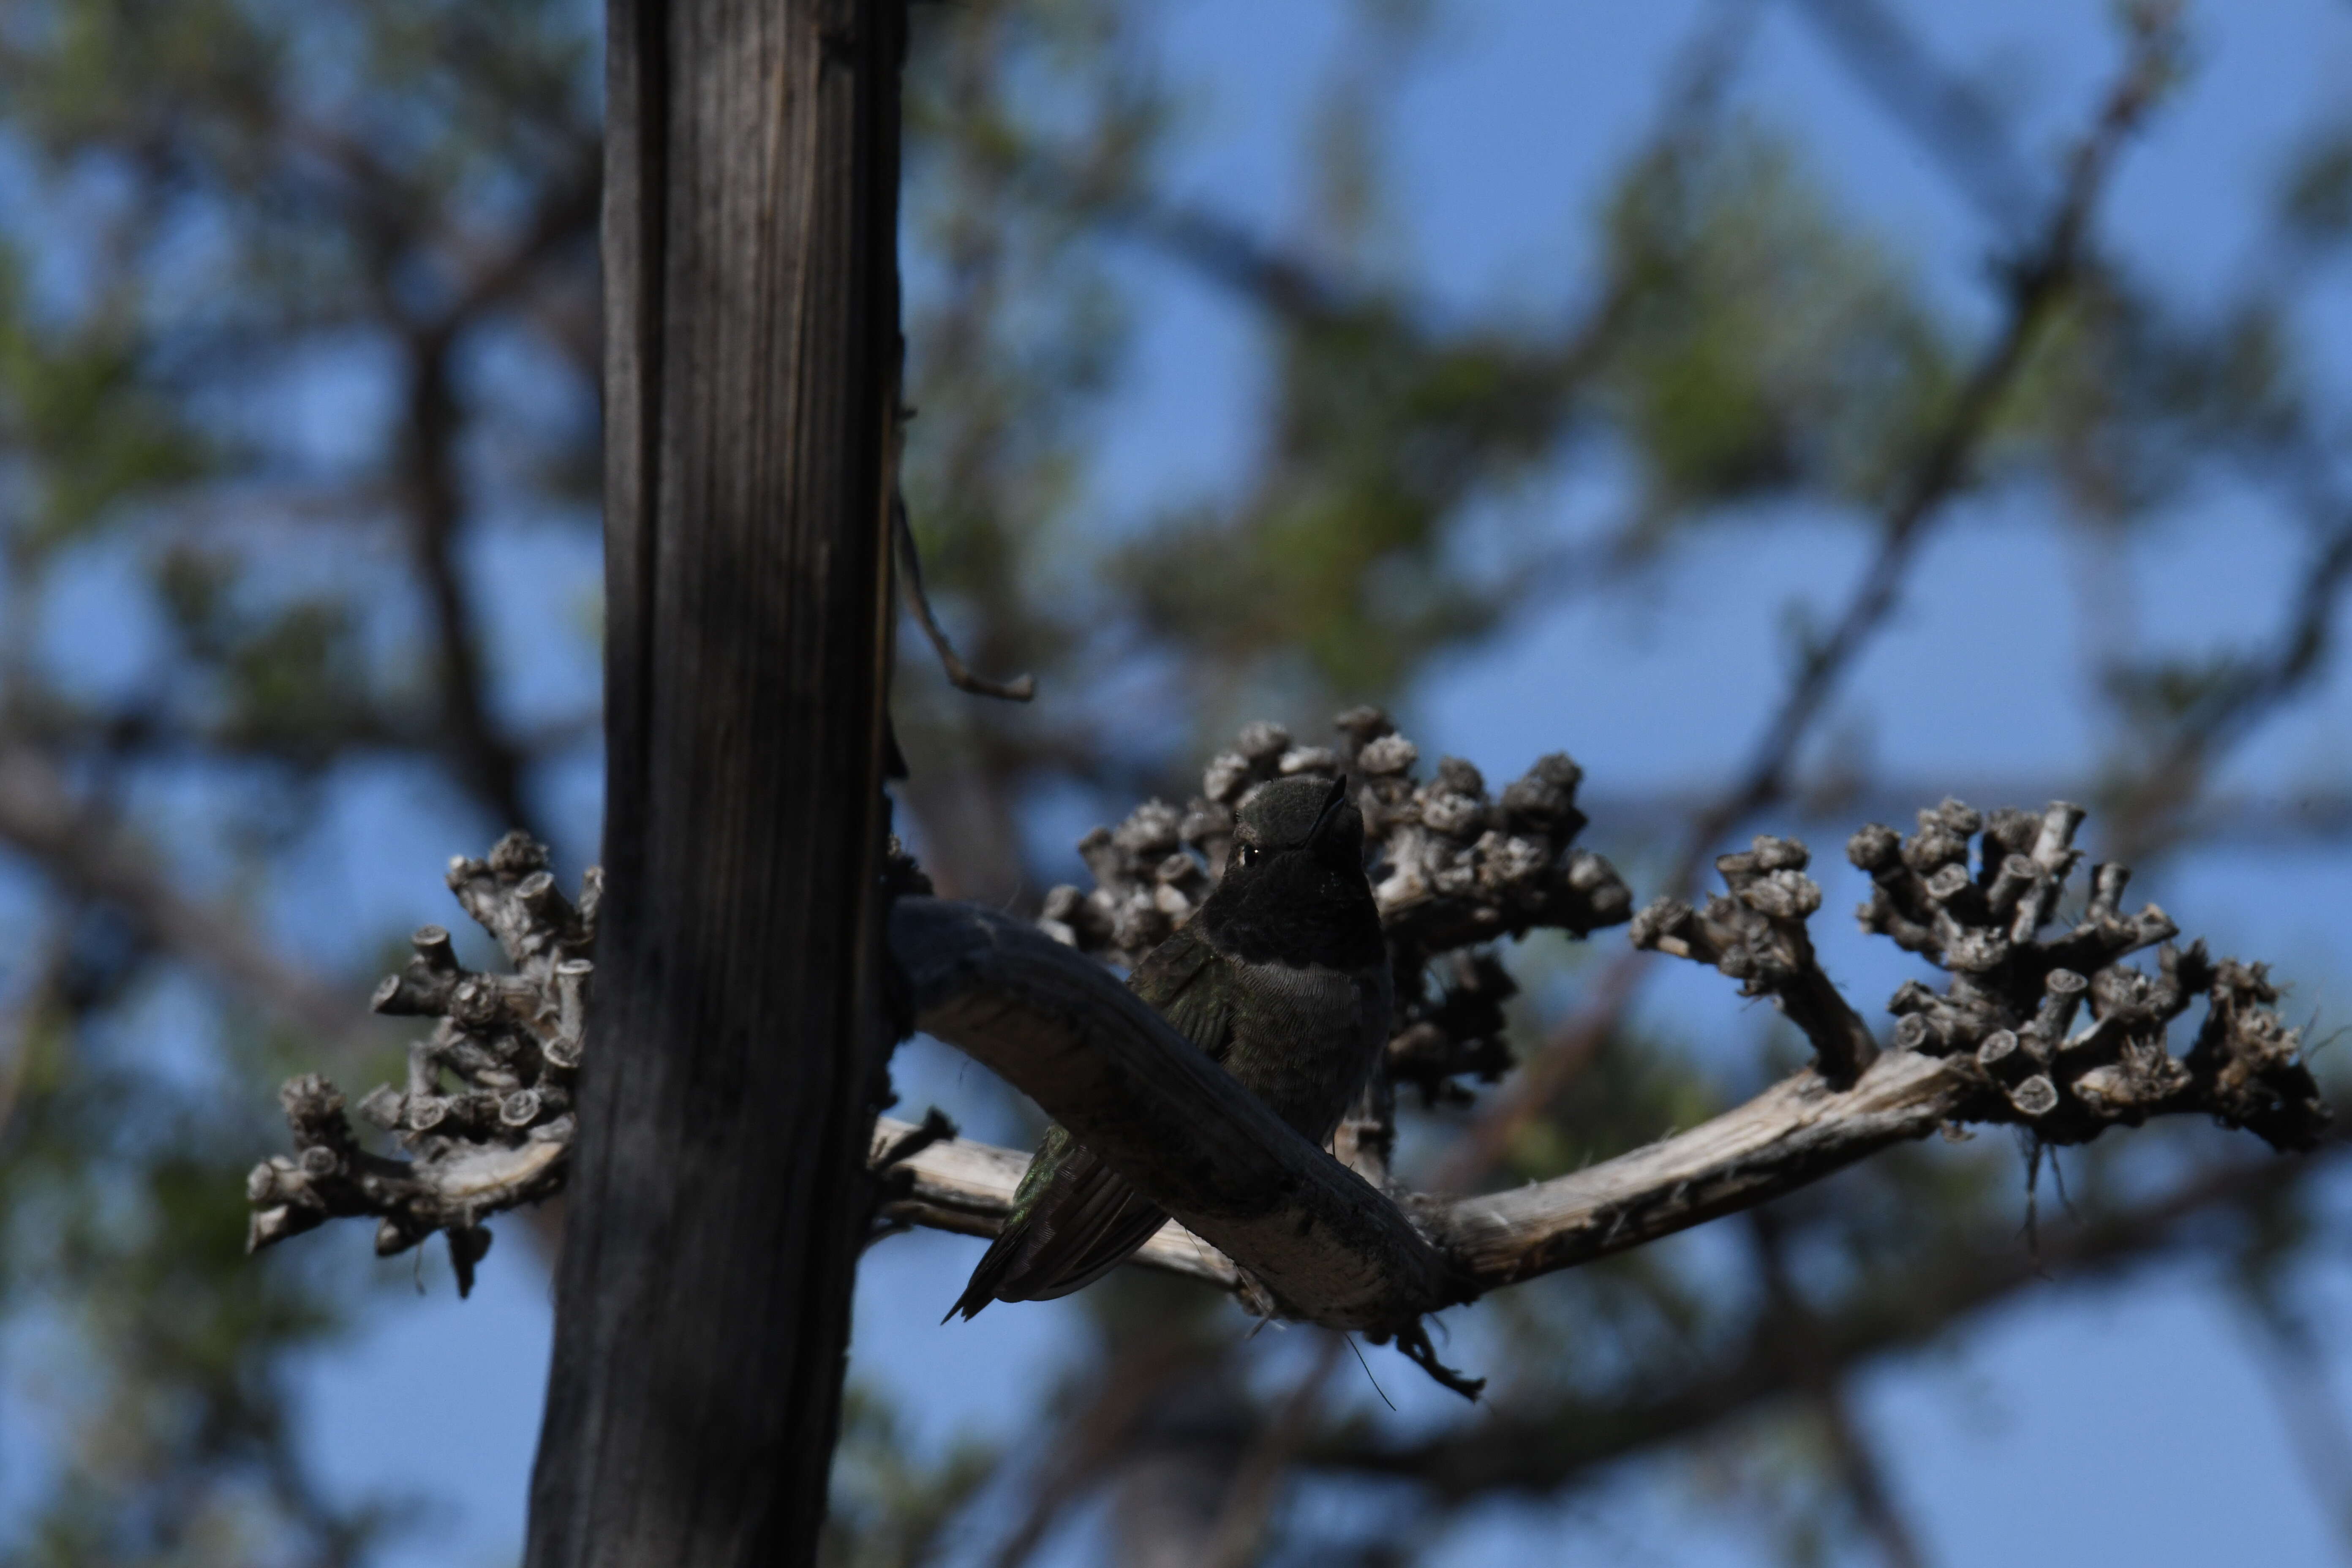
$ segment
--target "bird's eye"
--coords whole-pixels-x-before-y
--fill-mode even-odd
[[[1256,847],[1244,842],[1237,847],[1234,857],[1235,864],[1240,867],[1246,868],[1255,864],[1259,857],[1259,852]]]

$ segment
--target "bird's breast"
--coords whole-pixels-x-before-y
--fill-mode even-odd
[[[1235,1023],[1227,1068],[1288,1122],[1311,1139],[1324,1139],[1358,1090],[1388,1035],[1390,1002],[1385,968],[1361,972],[1266,963],[1237,965]]]

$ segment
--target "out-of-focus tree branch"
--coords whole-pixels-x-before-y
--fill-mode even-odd
[[[2325,1344],[2313,1327],[2287,1304],[2259,1290],[2246,1307],[2255,1353],[2313,1499],[2336,1536],[2341,1549],[2352,1552],[2352,1432],[2334,1395]]]
[[[2122,793],[2118,804],[2118,853],[2137,854],[2179,835],[2185,815],[2221,756],[2304,690],[2325,671],[2326,656],[2334,645],[2336,607],[2352,578],[2352,522],[2338,521],[2318,536],[2306,566],[2298,575],[2283,623],[2266,648],[2234,659],[2211,680],[2181,717],[2160,752]],[[2328,510],[2340,518],[2352,509],[2339,505]]]
[[[1346,1358],[1346,1343],[1339,1334],[1327,1334],[1308,1366],[1244,1453],[1210,1529],[1204,1568],[1245,1568],[1257,1560],[1283,1479],[1313,1429],[1325,1388]]]
[[[47,757],[26,746],[0,747],[0,838],[26,856],[66,889],[112,906],[157,945],[204,966],[292,1026],[324,1043],[341,1040],[354,1034],[351,1005],[286,961],[232,913],[205,906],[177,891],[117,827],[93,820],[79,809],[67,783]]]
[[[2019,155],[1985,97],[1964,81],[1944,70],[1882,0],[1801,0],[1798,8],[1885,111],[1910,132],[2002,233],[2023,229],[2041,203],[2042,184]]]
[[[2202,848],[2266,849],[2323,846],[2352,838],[2352,784],[2324,784],[2290,792],[2202,792],[2179,803],[2165,842],[2193,843]],[[1989,774],[1932,782],[1902,775],[1830,781],[1818,790],[1800,790],[1782,804],[1775,815],[1793,825],[1820,827],[1859,817],[1882,820],[1905,815],[1919,801],[1948,792],[1966,799],[2107,799],[2112,786],[2084,775]],[[1633,794],[1587,790],[1582,805],[1612,837],[1671,839],[1709,799],[1692,789]],[[2112,825],[2109,829],[2119,858],[2128,858],[2128,843]]]
[[[1668,884],[1675,891],[1687,885],[1709,847],[1749,815],[1783,795],[1801,743],[1860,652],[1899,602],[1901,584],[1933,519],[1969,483],[1976,453],[2043,327],[2083,274],[2092,216],[2122,144],[2135,133],[2178,67],[2179,38],[2169,24],[2148,18],[2134,30],[2134,50],[2090,130],[2071,155],[2063,192],[2035,244],[2011,267],[2004,321],[1964,379],[1943,418],[1904,478],[1880,522],[1878,549],[1829,631],[1804,649],[1794,677],[1736,782],[1694,825]]]
[[[1832,1378],[1816,1390],[1811,1399],[1831,1451],[1832,1465],[1864,1531],[1873,1539],[1888,1568],[1925,1568],[1927,1560],[1915,1531],[1898,1507],[1880,1460],[1853,1410],[1847,1388]]]
[[[1812,1310],[1791,1280],[1783,1230],[1776,1212],[1768,1208],[1749,1211],[1745,1217],[1753,1241],[1763,1294],[1760,1320],[1780,1338],[1783,1353],[1807,1384],[1805,1397],[1820,1426],[1830,1455],[1831,1465],[1864,1530],[1874,1539],[1889,1568],[1923,1568],[1924,1557],[1915,1535],[1897,1506],[1881,1464],[1853,1410],[1842,1371],[1823,1355]]]
[[[449,755],[457,773],[505,826],[538,831],[524,794],[525,756],[492,719],[482,626],[461,574],[457,551],[465,504],[457,446],[463,427],[455,380],[454,354],[464,333],[487,311],[504,303],[551,256],[585,243],[593,234],[601,181],[601,161],[593,146],[584,149],[573,172],[552,186],[508,252],[482,265],[446,311],[409,327],[410,384],[403,439],[414,557],[432,610],[438,652],[436,674]],[[406,246],[386,253],[378,264],[382,292],[392,294],[391,272]]]
[[[1904,477],[1880,523],[1878,547],[1828,633],[1805,647],[1789,685],[1736,781],[1693,817],[1664,884],[1675,895],[1689,887],[1705,857],[1737,825],[1785,795],[1799,751],[1839,683],[1897,603],[1901,585],[1928,525],[1968,482],[1978,448],[2045,322],[2079,279],[2091,217],[2120,146],[2137,129],[2175,68],[2179,40],[2168,24],[2150,18],[2135,30],[2133,53],[2070,161],[2063,191],[2033,247],[2011,269],[2004,318]],[[1510,1086],[1489,1100],[1447,1160],[1446,1185],[1467,1188],[1499,1162],[1514,1139],[1555,1100],[1573,1074],[1616,1029],[1639,988],[1639,957],[1627,954],[1595,982],[1588,1003],[1528,1058]]]
[[[1065,1512],[1127,1456],[1155,1402],[1171,1389],[1202,1373],[1204,1358],[1198,1346],[1152,1340],[1113,1359],[1082,1408],[1064,1424],[1061,1438],[1041,1462],[1030,1485],[1028,1508],[992,1557],[995,1568],[1017,1568],[1030,1560]]]

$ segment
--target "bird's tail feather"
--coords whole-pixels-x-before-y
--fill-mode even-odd
[[[960,1314],[968,1321],[993,1300],[1017,1262],[1027,1226],[1016,1224],[1009,1226],[995,1237],[975,1268],[961,1296],[941,1320],[942,1324]]]

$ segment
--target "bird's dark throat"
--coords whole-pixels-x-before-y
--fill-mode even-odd
[[[1296,966],[1318,965],[1354,971],[1381,963],[1385,954],[1375,902],[1361,869],[1338,868],[1319,857],[1297,852],[1278,854],[1247,878],[1227,876],[1212,893],[1196,918],[1202,933],[1218,950],[1248,963],[1279,962]]]

